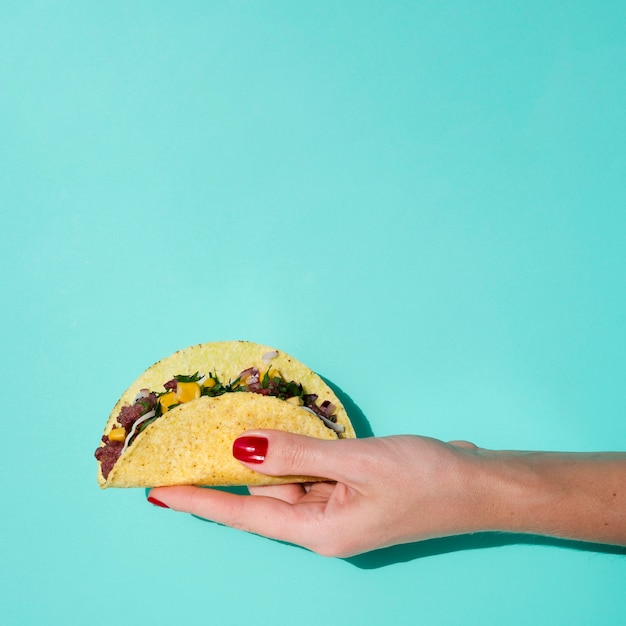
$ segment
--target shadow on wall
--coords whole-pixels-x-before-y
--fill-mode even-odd
[[[515,545],[529,545],[581,550],[591,552],[626,556],[626,547],[614,546],[551,538],[541,536],[518,534],[492,533],[490,532],[428,540],[420,542],[389,547],[345,559],[344,560],[362,569],[374,569],[421,558],[430,557],[453,552],[480,549],[497,548]]]
[[[346,410],[355,430],[357,437],[361,438],[375,436],[369,422],[360,408],[351,397],[335,384],[322,376],[320,376],[323,380],[332,390],[341,402]]]

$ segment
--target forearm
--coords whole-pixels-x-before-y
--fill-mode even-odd
[[[581,453],[510,452],[492,453],[486,452],[479,457],[479,477],[481,488],[478,516],[485,530],[538,534],[555,537],[620,545],[626,545],[626,453],[585,454]]]

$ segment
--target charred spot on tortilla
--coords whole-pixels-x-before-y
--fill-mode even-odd
[[[269,477],[246,468],[231,457],[232,442],[246,429],[273,428],[325,439],[355,437],[354,429],[340,400],[321,378],[298,360],[273,348],[246,341],[227,341],[194,345],[179,351],[152,365],[124,392],[111,413],[95,456],[98,462],[98,480],[101,487],[147,487],[188,484],[212,486],[256,485],[313,480],[317,477]]]

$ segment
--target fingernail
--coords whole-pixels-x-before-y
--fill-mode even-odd
[[[268,447],[268,441],[265,437],[245,436],[239,438],[234,441],[232,451],[233,455],[237,460],[245,462],[259,464],[264,462]]]
[[[169,507],[165,504],[157,499],[151,496],[150,495],[147,499],[150,503],[156,506],[163,508],[169,509]]]

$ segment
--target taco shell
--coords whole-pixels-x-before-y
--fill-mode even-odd
[[[314,476],[270,477],[251,470],[239,463],[232,455],[233,441],[244,432],[253,429],[276,429],[329,440],[340,438],[338,434],[324,424],[320,418],[304,408],[276,397],[243,391],[226,393],[215,397],[203,396],[172,408],[154,421],[138,434],[115,463],[105,480],[98,461],[98,481],[101,487],[149,487],[179,485],[222,486],[257,485],[312,481]],[[343,427],[342,438],[355,437],[354,430],[344,408],[334,393],[323,380],[306,366],[289,355],[266,346],[246,341],[228,341],[195,345],[177,352],[151,366],[124,392],[112,411],[104,431],[106,436],[117,426],[116,421],[123,406],[132,404],[140,390],[162,391],[164,383],[181,374],[214,373],[219,380],[228,382],[236,379],[242,371],[254,366],[261,372],[271,366],[285,380],[300,383],[307,394],[317,394],[319,403],[327,400],[335,406],[336,423]]]

